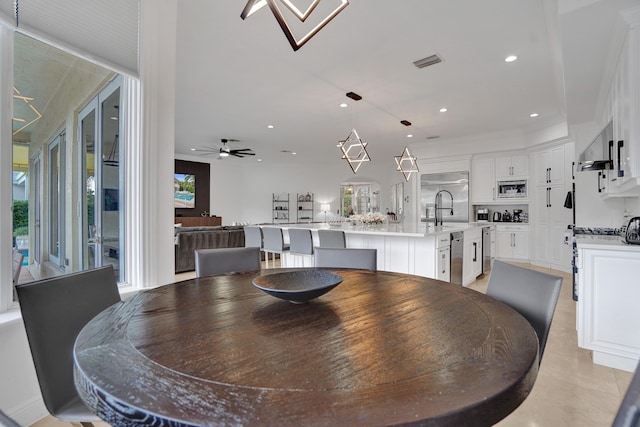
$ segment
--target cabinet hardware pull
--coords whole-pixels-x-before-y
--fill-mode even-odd
[[[598,180],[597,184],[598,188],[598,192],[601,193],[602,191],[601,183],[602,172],[598,172]]]
[[[621,151],[624,144],[622,140],[618,141],[617,151],[618,157],[617,155],[618,171],[618,177],[623,177],[624,175],[624,170],[621,169]]]
[[[475,242],[473,242],[474,249],[474,253],[473,262],[476,262],[477,260],[477,243]]]

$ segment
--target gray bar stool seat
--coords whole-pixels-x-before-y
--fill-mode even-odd
[[[319,243],[319,247],[324,248],[346,248],[346,240],[344,231],[340,230],[318,230]]]
[[[266,268],[269,268],[269,254],[272,254],[273,264],[275,268],[275,254],[280,254],[281,266],[285,267],[286,262],[285,261],[284,253],[289,251],[289,245],[285,245],[282,229],[278,227],[262,227],[263,239],[263,249],[265,253]]]
[[[351,268],[373,270],[377,270],[377,249],[353,248],[323,248],[317,247],[315,250],[315,266],[329,268]]]
[[[288,254],[293,255],[300,256],[302,262],[300,266],[305,267],[304,262],[305,258],[309,258],[311,262],[309,266],[313,266],[313,259],[314,253],[312,233],[310,229],[301,229],[291,228],[288,230],[290,246]],[[296,266],[295,260],[292,268]]]

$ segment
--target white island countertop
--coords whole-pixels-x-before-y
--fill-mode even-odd
[[[285,230],[292,228],[319,230],[329,229],[336,230],[340,230],[350,234],[367,234],[383,236],[424,237],[431,235],[435,235],[467,230],[471,228],[486,226],[491,225],[488,223],[447,223],[442,226],[434,226],[433,224],[419,223],[390,223],[386,222],[382,224],[362,225],[353,225],[350,223],[344,223],[341,225],[332,225],[321,223],[276,224],[265,224],[260,226],[266,227],[269,226],[281,228]]]
[[[578,249],[601,249],[610,250],[627,251],[640,252],[640,245],[630,244],[625,243],[620,236],[606,235],[576,235],[576,242]]]

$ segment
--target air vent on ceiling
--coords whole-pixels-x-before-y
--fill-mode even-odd
[[[349,92],[345,95],[348,97],[353,100],[358,101],[362,99],[362,97],[356,93],[352,92]]]
[[[406,120],[401,120],[400,123],[406,126],[411,126],[411,122],[410,122]]]
[[[424,68],[438,63],[442,61],[441,58],[434,54],[428,57],[418,60],[413,63],[417,68]]]

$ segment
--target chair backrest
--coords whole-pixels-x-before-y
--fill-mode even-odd
[[[265,251],[278,252],[282,252],[285,248],[283,234],[282,229],[278,227],[262,227],[263,237],[263,248]]]
[[[347,248],[323,248],[317,247],[315,250],[315,267],[342,268],[349,268],[377,270],[377,249]]]
[[[638,364],[634,375],[616,415],[612,427],[640,427],[640,364]]]
[[[254,247],[263,248],[263,237],[261,228],[258,226],[244,226],[245,247]]]
[[[20,426],[16,421],[12,419],[3,412],[0,409],[0,426],[5,427],[20,427]]]
[[[319,247],[324,248],[346,248],[346,242],[345,235],[344,231],[338,230],[318,230],[319,243]]]
[[[309,255],[313,254],[313,240],[312,233],[310,229],[301,229],[291,228],[288,230],[290,249],[289,247],[290,253],[301,254],[305,254]]]
[[[240,247],[238,248],[227,248],[205,249],[195,250],[195,265],[196,277],[199,277],[261,270],[260,248],[256,247]]]
[[[18,283],[24,257],[24,255],[15,248],[12,255],[12,263],[13,283],[14,285]]]
[[[491,272],[486,293],[487,295],[512,307],[528,320],[533,327],[538,337],[539,345],[539,362],[541,362],[552,320],[561,289],[562,281],[561,277],[541,272],[495,260]]]
[[[78,333],[96,315],[113,304],[121,301],[114,272],[112,266],[94,269],[17,285],[16,289],[28,340],[45,406],[51,414],[64,420],[81,421],[83,415],[87,421],[96,418],[84,405],[75,406],[71,403],[81,402],[74,385],[73,370],[73,347]]]

